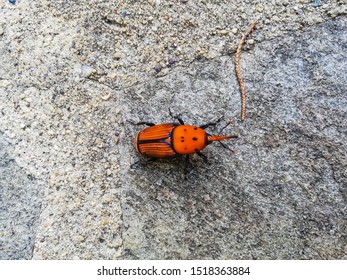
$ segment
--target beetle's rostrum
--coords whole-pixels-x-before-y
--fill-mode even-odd
[[[141,122],[137,124],[145,124],[149,126],[138,133],[134,140],[135,149],[141,154],[147,157],[155,159],[160,158],[172,158],[181,155],[187,155],[196,153],[206,160],[206,156],[201,153],[200,151],[213,142],[217,141],[225,148],[230,150],[229,148],[219,141],[238,137],[234,135],[228,135],[224,136],[220,135],[212,135],[206,132],[205,129],[211,126],[215,126],[219,120],[214,123],[210,123],[199,126],[185,125],[181,118],[172,116],[180,122],[178,123],[170,123],[154,125],[153,123]],[[220,132],[230,124],[232,123],[230,121]]]

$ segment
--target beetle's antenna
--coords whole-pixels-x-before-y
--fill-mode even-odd
[[[236,150],[234,150],[230,149],[230,148],[220,141],[218,141],[221,146],[226,149],[230,151],[234,154],[236,154]]]
[[[218,134],[220,135],[218,135],[208,135],[208,142],[210,143],[214,141],[219,141],[217,142],[224,140],[234,138],[238,138],[238,136],[233,135],[229,135],[223,136],[219,134],[221,134],[225,128],[232,124],[232,122],[230,119],[227,124],[220,130]]]
[[[227,124],[220,130],[218,134],[220,135],[225,128],[232,124],[232,120],[229,120]]]

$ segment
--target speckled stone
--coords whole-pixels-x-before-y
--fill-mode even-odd
[[[242,53],[241,66],[244,75],[248,99],[246,122],[240,122],[240,97],[231,56],[225,56],[209,61],[196,62],[157,81],[152,81],[124,91],[122,98],[124,119],[162,123],[172,121],[167,108],[180,115],[187,124],[199,125],[214,120],[223,115],[234,120],[234,125],[226,133],[239,135],[238,139],[225,143],[238,152],[234,155],[212,143],[203,151],[210,161],[205,165],[199,157],[193,156],[185,180],[183,175],[185,158],[147,163],[141,159],[132,146],[132,137],[141,128],[126,126],[126,137],[121,139],[122,154],[121,167],[124,176],[125,204],[123,214],[125,230],[123,236],[124,240],[125,258],[134,259],[347,259],[346,231],[347,165],[345,139],[347,135],[346,102],[346,18],[329,22],[266,42],[256,44],[252,51]],[[142,163],[130,169],[130,164],[140,159]],[[213,135],[218,129],[210,130]]]
[[[13,157],[13,146],[7,141],[2,132],[0,132],[0,184],[1,188],[0,193],[0,259],[32,259],[36,235],[38,227],[38,222],[41,210],[42,196],[43,186],[36,181],[35,174],[27,174],[25,168],[21,168],[16,162]]]
[[[16,194],[1,189],[1,197],[13,197],[15,203],[5,201],[6,214],[1,221],[6,226],[1,241],[2,258],[49,259],[188,258],[346,258],[344,207],[346,168],[341,139],[345,139],[344,100],[341,90],[345,88],[345,27],[346,5],[340,1],[322,2],[322,6],[314,7],[311,1],[268,1],[263,10],[249,1],[200,1],[66,1],[21,1],[14,5],[7,3],[1,6],[0,26],[3,30],[0,43],[0,133],[11,148],[5,158],[11,159],[7,173],[28,179],[10,181]],[[133,137],[139,128],[132,124],[141,120],[158,122],[169,121],[168,108],[182,115],[188,123],[201,124],[221,116],[236,120],[231,132],[240,135],[239,139],[228,144],[239,152],[231,157],[225,150],[211,145],[206,151],[212,165],[205,165],[193,156],[186,182],[182,178],[183,162],[179,159],[159,162],[130,169],[130,165],[139,159],[132,146]],[[239,39],[255,18],[258,26],[249,39],[256,43],[250,48],[245,47],[241,57],[241,67],[249,95],[246,123],[238,122],[240,105],[239,90],[235,79],[232,57]],[[9,229],[18,224],[14,236]],[[220,30],[225,30],[229,33],[221,37]]]

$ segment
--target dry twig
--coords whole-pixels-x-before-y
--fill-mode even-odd
[[[235,69],[238,81],[240,86],[241,94],[242,105],[241,112],[241,119],[243,122],[245,118],[246,108],[246,93],[244,84],[239,65],[240,57],[242,46],[244,43],[247,37],[254,29],[256,25],[256,21],[253,21],[246,32],[241,39],[238,45],[235,56]]]

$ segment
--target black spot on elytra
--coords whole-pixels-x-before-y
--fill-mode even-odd
[[[194,127],[194,130],[197,130],[197,127]]]
[[[193,141],[197,141],[197,138],[195,137],[192,138]]]
[[[182,144],[184,141],[185,140],[181,140]]]
[[[185,132],[188,130],[184,129]]]

